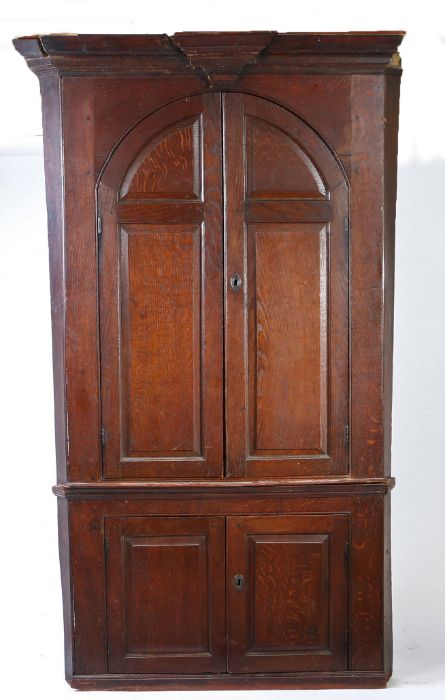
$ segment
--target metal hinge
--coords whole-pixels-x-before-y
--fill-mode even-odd
[[[97,230],[98,246],[100,246],[102,238],[102,220],[101,216],[98,216],[97,219]]]
[[[106,439],[105,429],[103,426],[100,430],[100,438],[102,447],[105,447]]]
[[[105,555],[107,558],[109,551],[109,538],[107,535],[104,539],[104,547]]]
[[[347,443],[349,442],[350,434],[350,429],[349,425],[344,425],[343,428],[344,437],[344,441]]]
[[[346,568],[350,567],[349,566],[350,558],[350,546],[349,541],[345,543],[344,548],[344,563]]]
[[[349,219],[350,218],[346,217],[344,219],[344,233],[346,236],[349,232]]]

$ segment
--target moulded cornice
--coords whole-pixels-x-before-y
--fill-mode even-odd
[[[14,40],[15,47],[25,58],[31,70],[40,76],[45,74],[103,76],[117,75],[184,75],[197,74],[212,88],[231,87],[244,74],[272,73],[276,72],[295,73],[366,73],[401,72],[401,67],[398,49],[405,32],[281,33],[271,31],[255,32],[188,32],[176,33],[171,37],[166,34],[146,35],[84,35],[62,34],[22,37]]]

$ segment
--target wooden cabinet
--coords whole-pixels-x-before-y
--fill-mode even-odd
[[[116,36],[54,35],[17,39],[14,44],[40,79],[43,107],[52,307],[60,550],[63,591],[67,681],[79,689],[381,687],[391,675],[390,506],[391,374],[395,196],[401,32],[294,34],[249,32]]]

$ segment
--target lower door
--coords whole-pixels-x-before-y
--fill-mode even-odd
[[[107,593],[108,667],[110,673],[185,673],[226,671],[224,517],[146,517],[107,517],[105,521],[105,544],[107,551]]]
[[[348,668],[348,569],[349,525],[348,516],[343,514],[304,515],[229,517],[227,538],[228,558],[228,637],[229,643],[228,670],[235,673],[254,672],[287,672],[344,670]]]

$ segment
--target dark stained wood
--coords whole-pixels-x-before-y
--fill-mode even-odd
[[[61,88],[60,83],[55,76],[48,76],[41,79],[42,109],[42,120],[46,137],[44,141],[45,157],[45,176],[48,234],[49,262],[51,272],[50,283],[52,335],[55,440],[57,475],[58,482],[65,482],[69,477],[69,465],[67,451],[67,435],[68,419],[66,409],[66,370],[64,344],[65,334],[65,313],[66,309],[65,290],[65,262],[63,188],[63,151],[60,104],[61,100]]]
[[[162,72],[167,75],[190,72],[200,68],[207,83],[209,77],[217,84],[233,84],[240,73],[289,72],[381,73],[401,70],[397,50],[405,31],[382,31],[375,32],[288,33],[268,32],[181,32],[169,37],[165,35],[46,35],[16,38],[14,42],[16,49],[24,55],[30,68],[37,73],[55,69],[65,75],[92,74],[146,74]]]
[[[14,45],[41,80],[50,259],[59,527],[67,681],[78,689],[235,689],[384,687],[392,671],[390,520],[390,469],[395,201],[400,60],[397,50],[404,32],[290,33],[264,32],[183,32],[172,35],[45,35],[15,39]],[[246,576],[246,588],[234,589],[234,574]]]
[[[275,516],[228,517],[228,584],[228,621],[229,655],[228,670],[235,672],[271,672],[347,670],[348,666],[348,562],[344,559],[349,543],[349,523],[347,515],[319,515]],[[233,584],[233,577],[238,574],[245,577],[245,586],[239,591]]]
[[[96,230],[96,205],[94,167],[94,108],[95,100],[90,81],[82,79],[62,81],[64,166],[64,200],[65,316],[65,334],[63,349],[65,356],[66,418],[67,433],[66,438],[69,478],[74,479],[99,479],[101,458],[100,431],[100,408],[98,337]]]
[[[226,404],[227,418],[226,441],[228,475],[278,476],[347,473],[349,469],[347,436],[349,422],[348,269],[348,187],[342,171],[323,142],[297,118],[267,101],[229,92],[224,98],[226,202],[225,207],[226,241]],[[244,212],[245,190],[259,199],[273,196],[274,224],[246,224]],[[330,202],[329,227],[312,225],[320,203],[313,197],[315,186]],[[245,279],[241,289],[231,290],[230,279],[237,274]],[[295,210],[289,194],[300,197],[307,208]],[[261,155],[270,151],[276,156],[274,166]],[[276,138],[285,139],[286,149],[280,149],[276,144]],[[274,169],[285,174],[282,180],[268,172]],[[317,207],[315,216],[304,216],[313,206]],[[283,199],[279,199],[279,182],[283,182]],[[254,139],[265,140],[259,145],[253,144]],[[257,123],[269,126],[252,129]],[[291,181],[296,183],[291,193]]]
[[[207,32],[184,32],[176,33],[172,38],[173,42],[183,51],[187,58],[190,66],[203,72],[211,87],[226,87],[232,85],[237,79],[241,71],[248,66],[256,63],[260,54],[266,50],[272,41],[277,32],[268,32],[252,31],[250,32],[236,33],[236,51],[233,50],[233,42],[229,33]]]
[[[354,534],[351,550],[351,630],[350,669],[376,670],[384,667],[383,652],[387,643],[384,634],[384,615],[383,582],[385,560],[386,556],[384,550],[384,499],[363,499],[356,505],[356,520],[354,524]],[[357,628],[360,624],[361,632],[357,635]],[[370,532],[373,532],[372,538],[368,537]]]
[[[201,455],[201,409],[200,308],[201,304],[200,283],[201,232],[199,226],[172,225],[168,226],[148,226],[134,225],[121,228],[120,273],[121,304],[120,355],[121,368],[120,387],[123,419],[121,453],[125,457]]]
[[[249,316],[249,390],[250,451],[252,455],[289,454],[327,454],[327,338],[328,302],[324,271],[327,266],[327,228],[316,225],[260,225],[248,227],[249,276],[248,280]]]
[[[246,197],[253,199],[326,199],[326,188],[320,173],[313,162],[291,136],[263,119],[248,115],[245,121],[246,161]]]
[[[148,675],[138,674],[75,676],[67,678],[74,689],[85,690],[138,690],[142,691],[171,690],[226,690],[309,689],[346,689],[357,688],[370,689],[385,688],[389,679],[387,675],[381,673],[363,672],[359,676],[352,672],[343,672],[325,673],[321,672],[309,673],[302,673],[295,674],[213,674],[207,674],[202,676],[171,674],[167,675],[159,674]]]
[[[199,117],[194,117],[189,120],[157,135],[139,155],[127,173],[120,189],[120,196],[133,199],[143,198],[194,199],[200,198],[201,190],[201,130]]]
[[[226,664],[224,607],[225,603],[224,550],[224,518],[196,518],[106,517],[104,531],[107,550],[107,589],[108,669],[113,673],[182,672],[195,672],[224,671]]]
[[[268,200],[264,199],[259,201],[255,201],[247,200],[245,204],[245,220],[249,223],[264,223],[268,222],[272,223],[321,222],[329,222],[332,214],[331,210],[332,208],[328,201],[320,201],[288,200],[284,199],[277,201],[274,199]]]
[[[385,475],[390,475],[391,471],[392,404],[393,368],[394,282],[395,254],[395,230],[397,187],[397,138],[399,122],[399,104],[400,82],[395,76],[387,76],[385,80],[384,103],[385,114],[384,143],[384,253],[384,318],[383,341],[383,362],[384,366],[383,387],[384,419],[383,442],[383,470]]]
[[[69,510],[69,504],[67,499],[58,499],[57,507],[58,513],[59,556],[62,587],[64,591],[70,588],[72,579],[71,558]],[[73,611],[71,602],[69,596],[63,595],[63,602],[64,642],[65,670],[67,675],[72,676],[74,667],[73,618]]]
[[[351,380],[351,397],[354,410],[351,423],[351,459],[354,471],[359,476],[374,476],[384,474],[384,408],[383,404],[384,388],[384,306],[385,284],[392,284],[384,275],[384,218],[381,211],[384,206],[384,132],[378,121],[378,114],[384,114],[384,82],[373,76],[354,76],[351,87],[352,129],[351,250],[353,263],[351,269],[351,313],[354,320],[351,331],[351,351],[353,359],[353,370]],[[367,207],[363,207],[363,198],[367,199]]]
[[[234,478],[179,481],[169,480],[132,481],[100,482],[72,483],[54,486],[53,491],[58,497],[70,499],[102,499],[130,497],[135,498],[143,498],[155,494],[160,498],[180,494],[185,498],[194,497],[211,493],[240,498],[251,496],[270,498],[273,494],[290,496],[294,494],[337,495],[384,495],[394,487],[395,478],[354,480],[356,479],[328,478],[323,482],[317,479],[261,479],[241,480]]]
[[[214,495],[212,489],[184,498],[184,487],[166,499],[160,496],[155,488],[143,498],[134,500],[128,492],[117,499],[101,499],[99,495],[91,500],[73,500],[70,504],[71,534],[76,562],[82,561],[82,565],[73,566],[73,586],[77,592],[74,609],[77,626],[88,631],[87,635],[76,636],[76,674],[104,673],[106,668],[104,567],[103,559],[104,543],[103,518],[156,517],[211,517],[220,516],[249,518],[253,512],[266,518],[285,516],[291,518],[306,514],[323,518],[350,513],[350,634],[351,666],[360,676],[360,666],[365,662],[369,670],[383,673],[383,657],[378,652],[382,650],[385,638],[383,629],[384,607],[381,576],[386,555],[383,546],[383,503],[389,499],[389,494],[375,493],[369,488],[362,493],[330,495],[314,490],[310,494],[274,493],[264,487],[264,494]],[[230,596],[232,575],[239,572],[228,569],[226,584]],[[229,617],[228,623],[236,623],[237,615]],[[343,567],[345,561],[343,547],[340,558]],[[231,546],[232,538],[227,538],[227,546]],[[93,577],[89,573],[93,570],[99,573]]]
[[[129,200],[125,199],[117,204],[117,217],[120,223],[125,224],[131,224],[135,223],[144,224],[153,224],[202,223],[204,216],[204,205],[200,202],[189,202],[185,203],[180,201],[148,201],[143,199]]]
[[[99,257],[100,326],[104,475],[111,478],[130,477],[219,476],[223,467],[222,383],[222,261],[220,135],[220,95],[208,95],[180,101],[142,121],[120,145],[102,173],[98,190],[98,211],[103,229]],[[189,180],[197,193],[204,192],[203,203],[185,202],[178,206],[175,192],[171,201],[165,196],[161,203],[128,199],[127,179],[131,183],[141,167],[147,168],[145,154],[167,139],[169,144],[166,171],[174,159],[184,181],[183,166],[189,164]],[[183,159],[183,145],[191,138],[183,124],[197,124],[192,137],[199,142],[193,159]],[[187,211],[200,213],[199,224],[190,226]],[[122,227],[122,203],[117,207],[116,189],[125,199]],[[202,151],[204,168],[197,167]],[[182,136],[168,141],[179,130]],[[158,211],[153,220],[147,212]],[[166,225],[154,225],[153,221],[164,221]],[[174,212],[170,218],[164,214],[170,210]],[[160,169],[156,159],[155,173]]]

